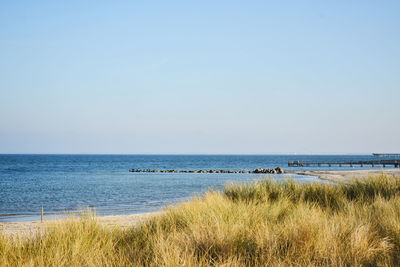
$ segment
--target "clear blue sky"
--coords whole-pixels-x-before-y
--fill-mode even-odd
[[[345,1],[63,1],[0,1],[0,153],[294,153],[347,153],[400,152],[400,1]]]

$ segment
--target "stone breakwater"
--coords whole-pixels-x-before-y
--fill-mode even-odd
[[[144,172],[149,173],[241,173],[262,174],[281,174],[286,172],[282,169],[283,168],[278,167],[274,169],[266,169],[260,168],[253,170],[247,171],[249,170],[177,170],[173,169],[169,170],[145,169],[130,169],[129,172],[142,173]]]

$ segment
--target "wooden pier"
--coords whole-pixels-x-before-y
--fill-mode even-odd
[[[395,168],[399,168],[400,164],[400,159],[398,160],[378,160],[356,161],[292,161],[288,162],[288,166],[291,167],[304,167],[319,166],[317,167],[328,166],[328,167],[337,166],[341,167],[344,166],[351,166],[349,167],[357,166],[364,167],[364,165],[373,167],[377,166],[381,166],[385,168],[387,166],[394,166]]]

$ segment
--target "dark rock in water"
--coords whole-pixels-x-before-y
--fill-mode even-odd
[[[252,172],[255,173],[257,174],[258,173],[265,173],[265,170],[260,168],[256,169]]]
[[[249,172],[249,173],[260,174],[279,174],[284,173],[283,169],[282,169],[279,167],[278,167],[274,169],[267,169],[259,168]],[[243,170],[242,173],[244,173]]]

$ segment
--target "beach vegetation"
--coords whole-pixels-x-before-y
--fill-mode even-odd
[[[297,183],[293,180],[280,182],[269,179],[264,179],[248,183],[226,185],[222,191],[210,190],[202,196],[194,197],[190,200],[168,208],[163,212],[136,226],[128,229],[101,226],[92,213],[88,212],[79,217],[49,224],[44,233],[37,234],[34,238],[12,237],[0,233],[0,262],[5,266],[396,266],[400,261],[400,179],[384,175],[357,180],[347,183],[334,184],[328,183]]]

